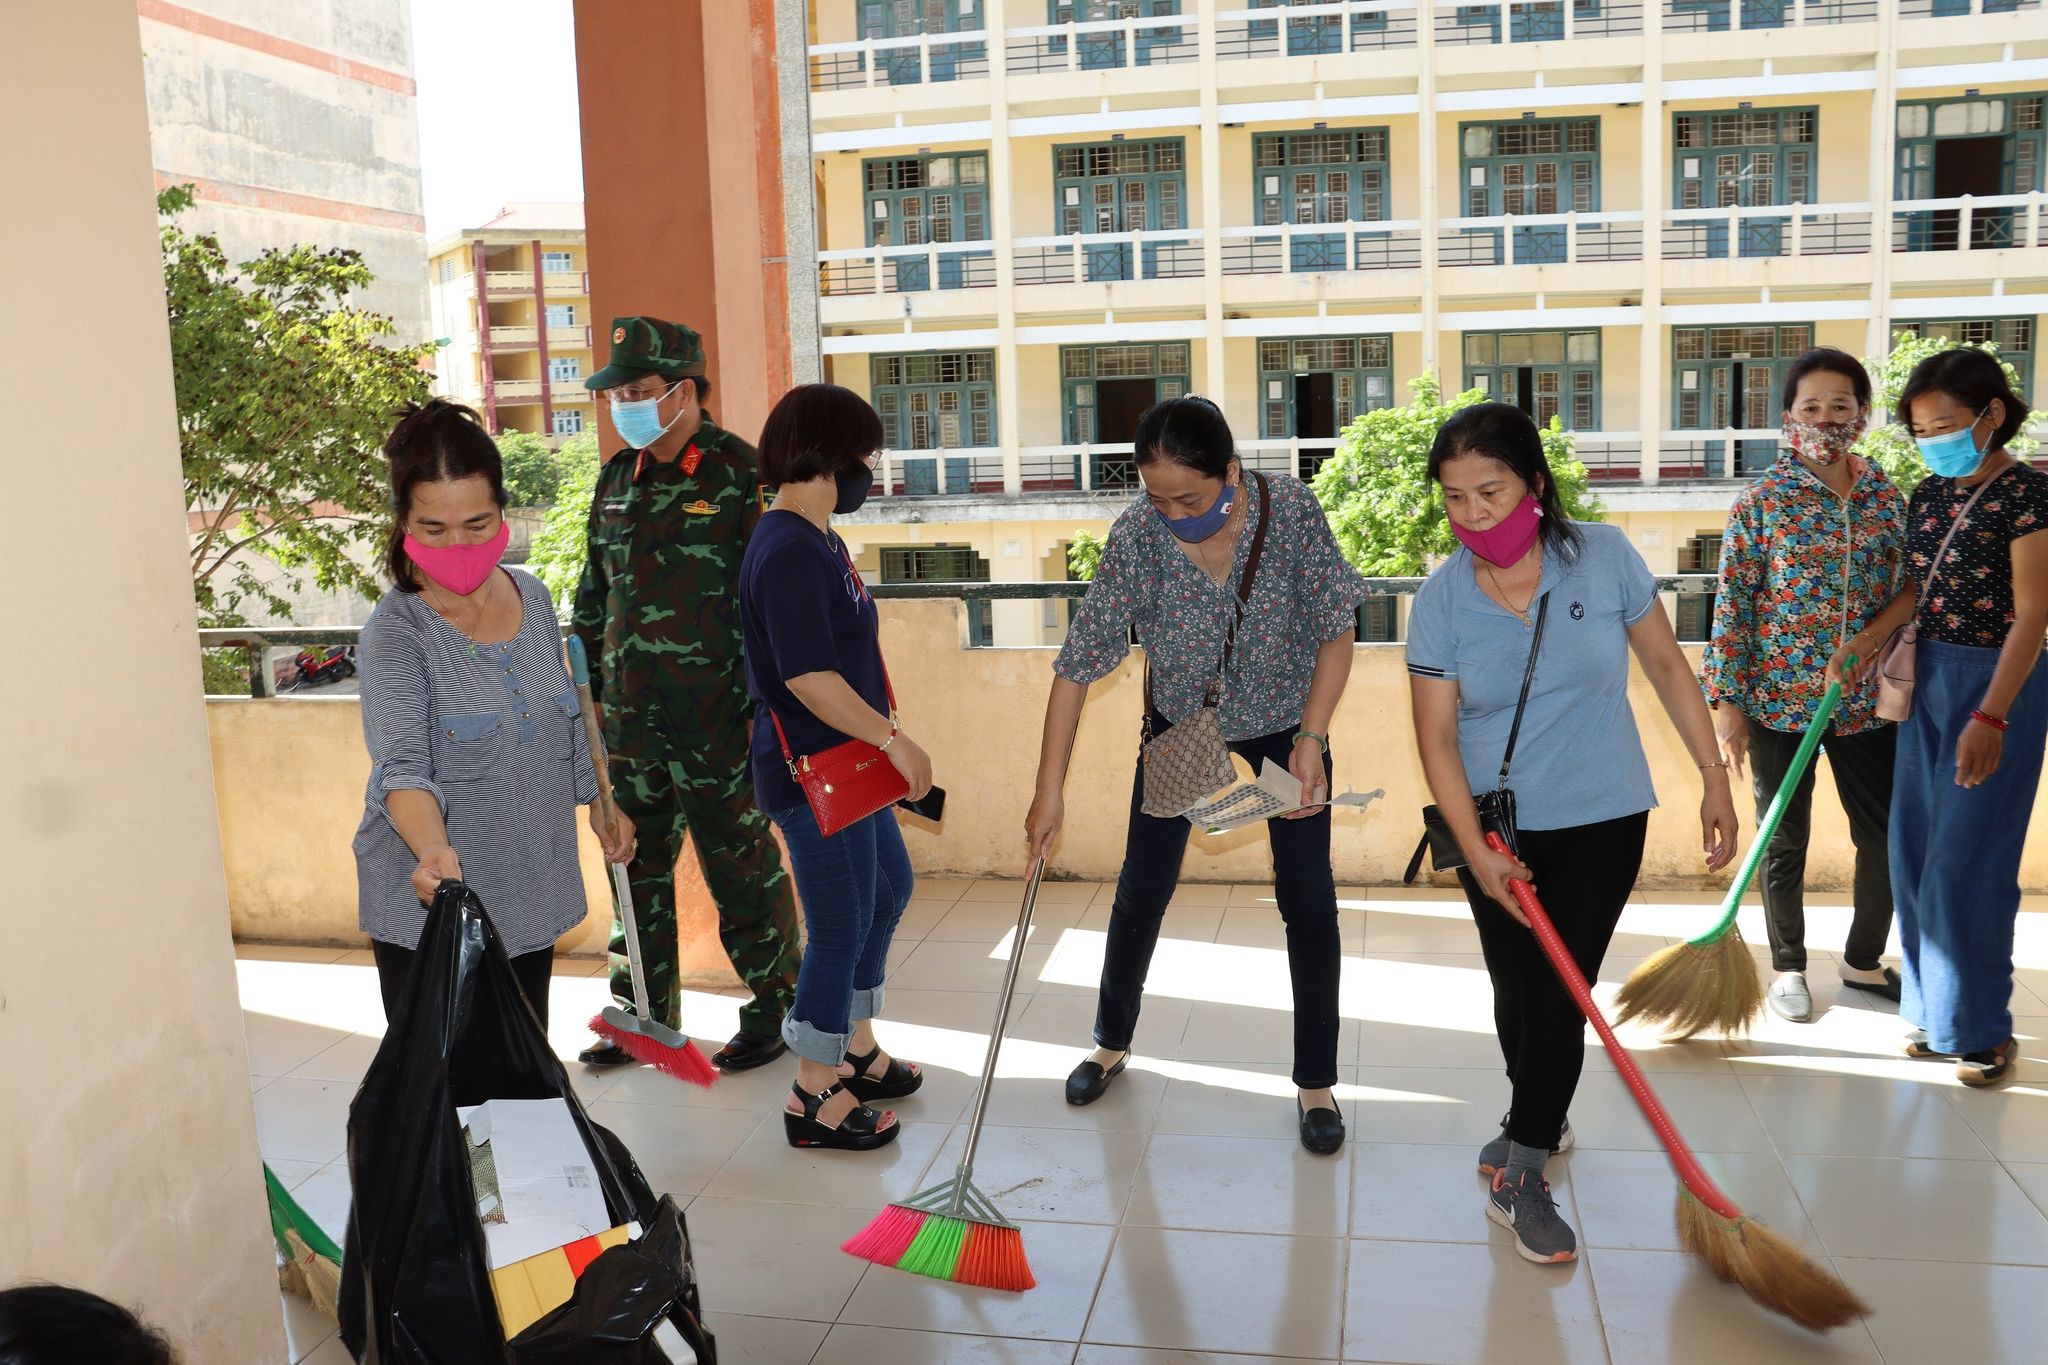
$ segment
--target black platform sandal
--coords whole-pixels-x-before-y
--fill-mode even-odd
[[[900,1124],[880,1126],[885,1115],[863,1105],[856,1106],[837,1127],[828,1126],[816,1117],[822,1104],[847,1087],[840,1082],[817,1094],[808,1093],[799,1085],[792,1083],[792,1091],[803,1105],[803,1115],[784,1110],[786,1138],[792,1147],[858,1151],[874,1150],[895,1141],[900,1132]]]
[[[893,1057],[881,1078],[870,1077],[867,1073],[882,1051],[878,1046],[862,1057],[849,1053],[843,1059],[855,1068],[853,1076],[841,1078],[841,1084],[864,1105],[875,1101],[904,1098],[916,1092],[922,1086],[922,1071]]]

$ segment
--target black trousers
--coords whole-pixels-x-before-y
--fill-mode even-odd
[[[387,1022],[394,1016],[416,956],[415,950],[372,939],[371,947],[378,975],[380,992]],[[551,947],[511,957],[510,962],[519,985],[543,1030],[547,1029],[549,996],[553,951]]]
[[[1457,872],[1472,908],[1493,989],[1496,1030],[1513,1090],[1508,1134],[1514,1142],[1547,1150],[1556,1144],[1583,1068],[1585,1020],[1533,934],[1482,892],[1466,868]],[[1532,871],[1540,899],[1572,957],[1589,981],[1597,980],[1601,962],[1638,875],[1646,838],[1648,812],[1559,830],[1522,830],[1517,834],[1522,860]]]
[[[1876,969],[1894,919],[1888,832],[1898,727],[1888,724],[1854,735],[1827,734],[1823,743],[1855,848],[1853,890],[1855,911],[1843,954],[1852,968]],[[1774,964],[1778,971],[1804,971],[1807,965],[1803,894],[1815,772],[1809,764],[1768,847],[1762,869],[1762,888]],[[1791,765],[1802,736],[1751,724],[1749,750],[1759,826]]]
[[[1301,1089],[1318,1089],[1335,1085],[1341,953],[1334,879],[1330,859],[1331,817],[1327,808],[1300,820],[1273,819],[1266,824],[1274,864],[1276,897],[1285,926],[1293,999],[1294,1031],[1293,1082]],[[1166,908],[1176,890],[1192,825],[1184,818],[1161,819],[1143,814],[1144,763],[1141,756],[1133,786],[1125,853],[1109,924],[1094,1036],[1099,1047],[1121,1051],[1130,1048],[1142,1002],[1143,988]],[[1258,769],[1266,758],[1284,767],[1292,751],[1291,730],[1231,743],[1230,748]],[[1155,733],[1167,723],[1154,718]],[[1326,782],[1332,767],[1325,757]]]

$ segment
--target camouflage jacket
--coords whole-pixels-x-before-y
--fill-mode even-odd
[[[692,450],[666,465],[631,448],[615,454],[599,473],[588,519],[588,556],[575,597],[572,624],[590,654],[593,694],[606,704],[607,742],[624,754],[699,751],[718,741],[745,743],[750,707],[745,694],[736,585],[745,546],[763,511],[756,451],[706,416],[692,445],[701,457],[693,474],[686,471]]]

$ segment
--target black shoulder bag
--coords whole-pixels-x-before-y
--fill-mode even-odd
[[[1510,767],[1529,694],[1545,624],[1549,594],[1545,592],[1540,599],[1531,648],[1514,717],[1495,788],[1473,796],[1482,833],[1498,833],[1511,852],[1518,852],[1515,797],[1508,785]],[[1433,804],[1423,808],[1424,833],[1404,873],[1403,884],[1413,884],[1419,872],[1425,851],[1430,853],[1434,871],[1448,871],[1467,866],[1467,861],[1439,807]]]

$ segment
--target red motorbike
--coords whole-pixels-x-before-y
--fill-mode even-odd
[[[323,649],[300,650],[295,659],[296,679],[292,685],[293,691],[320,686],[353,676],[357,671],[354,648],[346,646],[336,646]]]

